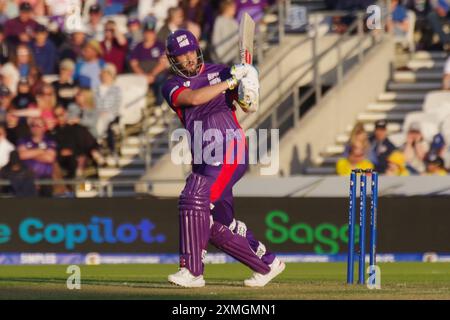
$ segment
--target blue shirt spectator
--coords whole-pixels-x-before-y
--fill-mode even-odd
[[[105,63],[100,57],[102,54],[102,50],[100,44],[94,40],[90,40],[83,48],[83,59],[77,62],[74,75],[74,80],[78,81],[80,87],[94,89],[100,85],[100,73]]]
[[[31,44],[31,49],[36,63],[39,68],[44,75],[50,74],[54,74],[56,70],[55,69],[56,62],[58,61],[58,52],[56,47],[50,39],[48,39],[48,33],[46,27],[40,25],[36,31],[36,35],[35,39]]]

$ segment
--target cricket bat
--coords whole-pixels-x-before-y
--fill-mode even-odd
[[[252,64],[253,60],[254,35],[255,33],[255,23],[251,17],[248,13],[244,13],[244,15],[241,20],[239,28],[239,45],[240,59],[242,63]]]

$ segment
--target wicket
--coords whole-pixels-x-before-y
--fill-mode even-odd
[[[349,206],[348,229],[348,248],[347,271],[347,284],[353,284],[354,280],[355,241],[355,236],[357,185],[357,181],[358,173],[360,176],[360,189],[359,240],[359,248],[358,283],[365,284],[365,268],[366,246],[366,210],[367,186],[368,176],[371,177],[370,226],[370,236],[369,263],[371,267],[376,265],[376,244],[378,193],[378,173],[372,170],[368,170],[354,169],[350,175]]]

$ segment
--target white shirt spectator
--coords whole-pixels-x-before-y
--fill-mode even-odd
[[[449,56],[446,61],[444,68],[443,85],[443,89],[446,90],[450,90],[450,56]]]
[[[10,153],[15,149],[13,145],[7,139],[3,137],[4,138],[0,138],[0,168],[4,167],[9,161]]]
[[[450,56],[449,56],[446,61],[444,69],[444,74],[450,74]]]

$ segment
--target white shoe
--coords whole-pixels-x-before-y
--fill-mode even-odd
[[[244,281],[244,285],[250,287],[263,287],[278,275],[285,269],[285,263],[281,261],[277,258],[276,257],[270,266],[269,264],[270,270],[267,274],[263,274],[255,272],[251,278]]]
[[[169,275],[168,277],[168,281],[172,283],[180,286],[189,288],[200,287],[204,287],[205,285],[205,280],[203,279],[203,275],[197,276],[197,277],[193,275],[192,274],[187,268],[180,268],[180,269],[177,273]]]

